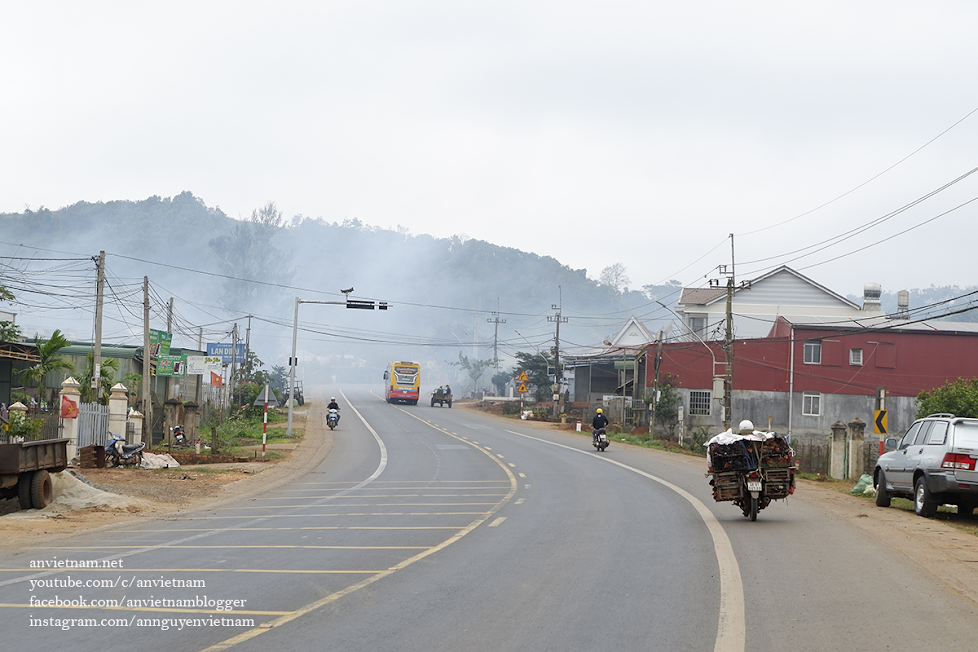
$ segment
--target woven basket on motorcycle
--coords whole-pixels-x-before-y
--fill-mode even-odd
[[[777,436],[775,436],[764,441],[761,446],[761,466],[768,468],[778,468],[791,467],[793,464],[793,451],[785,438]]]
[[[742,488],[742,473],[735,471],[731,472],[715,472],[711,483],[713,486],[713,495],[716,502],[738,500],[741,496]]]
[[[709,446],[709,452],[711,465],[714,472],[736,471],[744,471],[756,469],[757,465],[752,452],[743,442],[738,441],[730,444],[724,444],[714,443]]]

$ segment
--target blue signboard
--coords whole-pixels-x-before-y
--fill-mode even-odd
[[[234,345],[230,343],[207,343],[206,350],[208,357],[220,357],[223,363],[228,364],[232,364],[232,356],[234,349]],[[245,360],[245,347],[244,343],[238,343],[235,358],[237,364],[242,364]]]

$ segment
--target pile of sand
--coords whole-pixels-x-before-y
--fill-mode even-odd
[[[55,517],[72,511],[95,507],[125,510],[141,507],[146,504],[141,500],[104,491],[82,481],[69,472],[51,473],[54,498],[51,504],[42,509],[21,510],[3,516],[4,519],[23,519]]]

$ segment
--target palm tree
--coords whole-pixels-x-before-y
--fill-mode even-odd
[[[102,360],[100,368],[99,389],[93,393],[92,380],[94,372],[94,354],[90,351],[87,355],[86,366],[80,382],[82,386],[79,388],[81,401],[87,403],[98,402],[102,404],[107,404],[115,376],[118,371],[118,359],[110,358]]]
[[[37,384],[39,402],[43,404],[45,387],[44,379],[49,372],[58,371],[63,371],[69,374],[74,372],[74,368],[69,362],[58,356],[58,352],[72,343],[58,330],[54,331],[48,340],[41,339],[40,334],[36,334],[34,340],[38,354],[39,362],[32,367],[27,368],[19,372],[21,380],[30,384]]]

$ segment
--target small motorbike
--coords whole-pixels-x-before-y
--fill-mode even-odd
[[[146,445],[142,443],[130,445],[126,443],[124,437],[118,434],[110,433],[109,441],[106,446],[106,468],[129,466],[139,467],[143,462],[142,452]]]
[[[183,448],[189,445],[189,443],[186,437],[182,424],[172,427],[172,439],[175,446]]]
[[[601,428],[592,431],[592,441],[593,445],[599,452],[603,452],[608,447],[609,443],[605,428]]]
[[[328,426],[332,431],[338,425],[339,417],[339,413],[337,409],[333,408],[329,410],[326,421]]]

